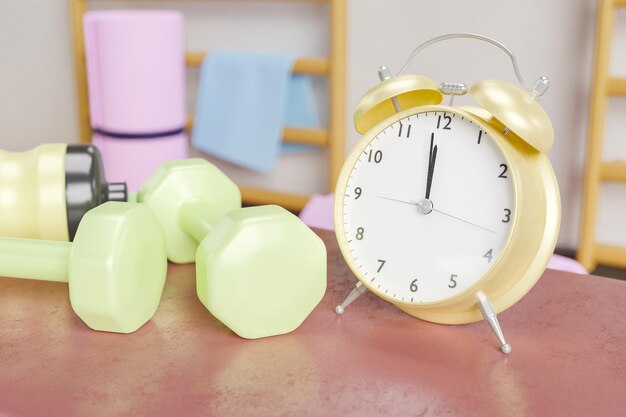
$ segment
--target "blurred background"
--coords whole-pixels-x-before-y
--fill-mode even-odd
[[[563,209],[558,251],[573,254],[578,244],[593,58],[594,35],[597,3],[589,0],[517,1],[476,0],[469,2],[446,0],[431,2],[408,0],[353,0],[348,3],[347,32],[346,153],[359,137],[352,127],[352,112],[361,95],[378,81],[376,71],[381,64],[396,72],[403,65],[413,48],[431,37],[452,32],[475,32],[496,38],[513,49],[528,85],[543,74],[551,79],[551,88],[541,101],[554,124],[555,144],[550,155],[560,185]],[[13,151],[26,150],[45,142],[79,142],[75,77],[69,7],[67,0],[23,0],[0,3],[0,148]],[[90,9],[128,8],[165,8],[181,10],[185,16],[187,49],[207,51],[215,48],[267,52],[287,52],[302,56],[325,56],[328,52],[328,21],[326,5],[229,1],[219,2],[181,1],[132,2],[88,1]],[[413,62],[409,72],[427,75],[437,81],[453,81],[471,84],[477,80],[495,78],[516,82],[508,58],[496,49],[474,41],[452,41],[426,50]],[[228,166],[228,173],[237,180],[287,191],[326,193],[327,189],[326,159],[321,153],[283,156],[272,174],[250,173],[244,169]],[[601,188],[596,237],[607,244],[626,246],[626,185],[610,183]],[[626,131],[626,101],[610,99],[607,113],[603,159],[626,159],[626,143],[622,132]],[[610,68],[614,75],[626,75],[626,48],[620,48],[626,41],[626,15],[619,12],[617,18]],[[187,69],[188,110],[193,113],[198,76],[198,70]],[[325,104],[325,89],[320,87],[317,100],[322,108]],[[315,174],[299,175],[302,169]]]

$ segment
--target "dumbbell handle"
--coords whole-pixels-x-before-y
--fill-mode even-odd
[[[192,236],[197,242],[201,242],[211,231],[215,223],[218,219],[211,218],[210,213],[214,212],[211,207],[210,203],[206,200],[201,198],[191,198],[184,202],[179,212],[179,220],[186,232]]]
[[[37,240],[14,238],[0,237],[0,276],[18,278],[62,282],[68,282],[68,274],[69,258],[72,244],[68,242]]]

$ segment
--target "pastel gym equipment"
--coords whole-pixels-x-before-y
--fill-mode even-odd
[[[138,201],[147,205],[161,223],[166,237],[168,257],[172,262],[182,263],[196,261],[197,295],[211,313],[241,337],[251,339],[287,333],[298,327],[323,297],[326,287],[326,250],[322,240],[293,214],[278,206],[264,206],[241,208],[239,188],[215,166],[201,159],[166,162],[150,177],[138,195]]]
[[[175,263],[190,263],[195,261],[198,244],[207,234],[212,225],[229,212],[242,206],[239,187],[214,165],[201,158],[165,162],[149,177],[137,195],[137,201],[146,205],[158,219],[165,233],[168,259]]]
[[[334,214],[333,210],[334,204],[334,194],[320,195],[315,193],[299,213],[299,217],[307,226],[329,230],[334,230]]]
[[[94,134],[91,141],[100,151],[104,157],[104,163],[107,180],[113,182],[125,181],[130,192],[137,192],[149,176],[165,161],[183,159],[188,158],[188,139],[185,133],[163,137],[138,139],[108,137],[100,134]]]
[[[74,238],[79,222],[89,210],[107,201],[127,201],[126,183],[108,183],[105,179],[101,155],[93,145],[44,144],[26,152],[9,152],[0,150],[0,235],[11,237],[68,241]]]
[[[186,123],[184,21],[182,13],[170,10],[102,10],[86,12],[84,16],[85,50],[90,108],[90,120],[94,133],[91,140],[102,151],[108,179],[115,182],[121,179],[127,181],[130,191],[136,192],[151,173],[165,161],[188,158],[189,149],[188,140],[184,132]]]
[[[347,53],[346,32],[347,0],[330,0],[328,6],[322,7],[328,19],[328,27],[323,25],[320,39],[327,39],[329,55],[324,57],[300,57],[294,62],[293,73],[319,76],[328,78],[328,129],[305,129],[295,126],[286,126],[282,133],[283,138],[286,142],[318,146],[326,149],[325,155],[329,158],[327,174],[329,189],[334,189],[338,174],[345,157],[344,153],[346,110],[345,102]],[[89,103],[84,44],[89,42],[89,36],[83,32],[87,25],[83,25],[84,12],[91,7],[89,0],[72,0],[69,7],[71,16],[72,34],[74,38],[73,56],[75,57],[80,129],[83,139],[87,140],[92,134],[88,115],[93,112]],[[302,194],[247,186],[241,186],[243,199],[249,204],[277,204],[294,211],[302,209],[310,196]],[[196,69],[200,67],[207,51],[187,50],[186,56],[187,67]],[[115,43],[115,48],[126,48],[127,38]],[[154,71],[161,68],[146,65],[143,72]],[[320,175],[319,171],[306,173],[304,169],[301,175]],[[190,114],[188,119],[191,125],[193,119]],[[236,25],[231,29],[240,30]],[[194,19],[202,16],[195,14]]]
[[[0,237],[0,276],[62,282],[68,282],[71,305],[76,314],[91,328],[95,330],[122,333],[129,333],[138,329],[153,316],[159,303],[165,280],[167,267],[164,236],[158,222],[146,207],[135,203],[108,202],[91,210],[83,217],[73,243],[65,242]]]
[[[280,206],[270,205],[235,209],[219,221],[199,246],[196,261],[197,293],[200,300],[213,315],[243,338],[252,339],[288,333],[299,327],[321,300],[326,290],[326,249],[320,238],[294,215]]]
[[[91,124],[93,128],[109,135],[159,135],[165,132],[182,131],[186,124],[184,24],[183,13],[172,10],[98,10],[85,13],[83,19]]]

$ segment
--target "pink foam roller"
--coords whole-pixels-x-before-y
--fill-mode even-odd
[[[333,214],[334,194],[322,195],[316,194],[312,196],[300,213],[299,218],[306,224],[311,227],[329,230],[334,230]]]
[[[119,134],[157,134],[183,128],[186,124],[184,22],[182,12],[167,10],[110,10],[87,12],[84,16],[85,49],[92,128]]]
[[[126,182],[130,192],[137,192],[152,172],[163,163],[167,161],[187,158],[189,152],[187,135],[183,133],[176,135],[152,139],[120,139],[94,134],[91,141],[102,153],[107,180],[111,182],[115,179]]]
[[[553,254],[548,264],[547,268],[552,269],[570,272],[578,274],[588,275],[589,273],[584,266],[574,259],[563,256],[557,254]]]

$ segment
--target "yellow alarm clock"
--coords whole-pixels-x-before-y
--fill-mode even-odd
[[[531,90],[524,84],[513,53],[498,41],[481,35],[462,33],[442,36],[429,40],[415,49],[397,77],[393,77],[386,67],[379,68],[380,83],[368,91],[358,104],[354,117],[355,129],[364,135],[351,151],[340,172],[335,195],[335,230],[341,252],[359,282],[336,312],[341,315],[347,306],[367,290],[392,303],[409,314],[428,321],[447,324],[462,324],[487,319],[498,338],[504,353],[511,352],[495,315],[521,300],[541,276],[555,248],[560,225],[560,201],[558,185],[547,154],[553,143],[553,129],[549,118],[537,100],[548,88],[549,80],[542,76]],[[437,83],[423,76],[403,74],[415,55],[432,44],[453,38],[472,38],[495,45],[510,56],[520,87],[498,80],[481,81],[469,87],[462,83]],[[467,92],[480,107],[453,106],[453,98]],[[449,105],[442,105],[445,96],[449,96]]]

